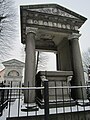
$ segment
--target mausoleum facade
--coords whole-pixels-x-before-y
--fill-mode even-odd
[[[15,59],[13,59],[3,62],[3,64],[5,67],[4,81],[5,84],[9,86],[11,86],[12,83],[12,87],[18,87],[22,84],[23,76],[24,63],[20,61]]]
[[[39,5],[24,5],[20,7],[21,27],[21,42],[26,45],[26,53],[25,72],[24,85],[27,86],[28,86],[28,81],[30,86],[35,86],[35,77],[36,73],[35,68],[35,53],[36,49],[38,51],[40,50],[56,52],[57,68],[57,72],[61,74],[62,73],[66,74],[66,72],[69,76],[69,72],[73,73],[71,83],[70,81],[71,86],[76,86],[85,85],[85,83],[83,69],[81,56],[79,44],[79,38],[81,35],[79,29],[84,23],[87,19],[84,17],[68,9],[56,4],[43,4]],[[72,96],[74,99],[78,98],[82,98],[81,90],[77,89],[78,90],[71,91]],[[35,92],[31,92],[29,96],[30,96],[30,102],[34,102],[35,100]],[[56,75],[55,77],[57,77],[57,73],[55,73],[51,71],[50,75],[52,75],[52,73]],[[86,97],[86,94],[84,90],[84,97]],[[25,93],[25,98],[26,100],[27,96]],[[49,75],[49,73],[47,70],[47,74]]]

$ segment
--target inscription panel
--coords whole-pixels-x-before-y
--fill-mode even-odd
[[[45,26],[58,28],[62,29],[66,29],[71,30],[69,29],[73,30],[78,31],[79,27],[81,23],[79,25],[79,23],[78,19],[71,18],[59,16],[55,15],[45,14],[33,11],[28,11],[28,14],[26,18],[26,23],[29,24],[34,25]]]

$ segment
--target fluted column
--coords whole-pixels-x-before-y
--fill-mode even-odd
[[[31,87],[35,86],[35,37],[37,29],[36,28],[32,28],[28,27],[26,29],[26,36],[27,34],[26,41],[26,55],[25,66],[25,70],[24,85],[26,87],[31,86]],[[24,97],[24,101],[25,103],[29,102],[30,103],[34,103],[35,101],[35,90],[31,90],[29,91],[30,92],[26,91]]]
[[[68,39],[70,40],[71,50],[72,63],[73,71],[74,77],[73,75],[72,83],[71,84],[75,86],[84,85],[85,85],[84,73],[83,68],[81,56],[79,44],[79,40],[78,42],[80,35],[81,34],[72,33],[74,34],[70,35]],[[82,90],[80,89],[75,89],[73,90],[72,88],[72,95],[75,99],[79,98],[82,99],[82,97],[86,98],[86,91],[87,90],[83,89],[83,97],[82,94]]]

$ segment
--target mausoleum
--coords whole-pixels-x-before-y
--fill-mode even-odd
[[[84,22],[88,19],[66,8],[56,4],[41,4],[39,5],[24,5],[20,7],[21,28],[21,42],[26,45],[26,54],[25,69],[25,73],[24,84],[27,88],[29,81],[29,86],[33,86],[32,87],[40,85],[41,87],[40,83],[42,83],[42,78],[47,78],[51,87],[55,85],[54,83],[56,82],[56,86],[57,85],[61,86],[63,82],[63,86],[68,86],[69,84],[72,86],[78,86],[85,85],[85,83],[83,69],[81,56],[79,44],[79,38],[81,35],[79,30],[84,23]],[[47,52],[51,51],[56,53],[57,69],[57,71],[41,71],[36,75],[35,66],[35,51],[40,51],[38,50],[47,51]],[[73,89],[70,93],[73,99],[81,99],[82,97],[81,90],[79,89]],[[30,99],[29,99],[31,103],[35,102],[35,91],[29,93],[29,95]],[[49,94],[50,96],[50,100],[53,100],[53,93],[51,90]],[[67,91],[65,91],[64,90],[66,99],[68,99],[68,95],[69,95]],[[61,93],[60,91],[57,91],[58,95],[58,99],[62,99],[60,97]],[[25,102],[27,102],[27,94],[25,94]],[[84,89],[83,94],[84,92],[84,99],[86,96],[86,92]],[[39,80],[38,81],[37,76],[39,76]],[[35,81],[35,76],[36,76],[36,80]],[[52,84],[51,80],[52,81],[54,82]]]

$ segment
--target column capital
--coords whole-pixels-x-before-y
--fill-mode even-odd
[[[31,33],[37,34],[36,33],[38,28],[30,27],[26,27],[26,34]]]
[[[82,34],[76,33],[72,33],[72,34],[68,36],[68,40],[78,39],[76,40],[78,40],[81,35]]]

